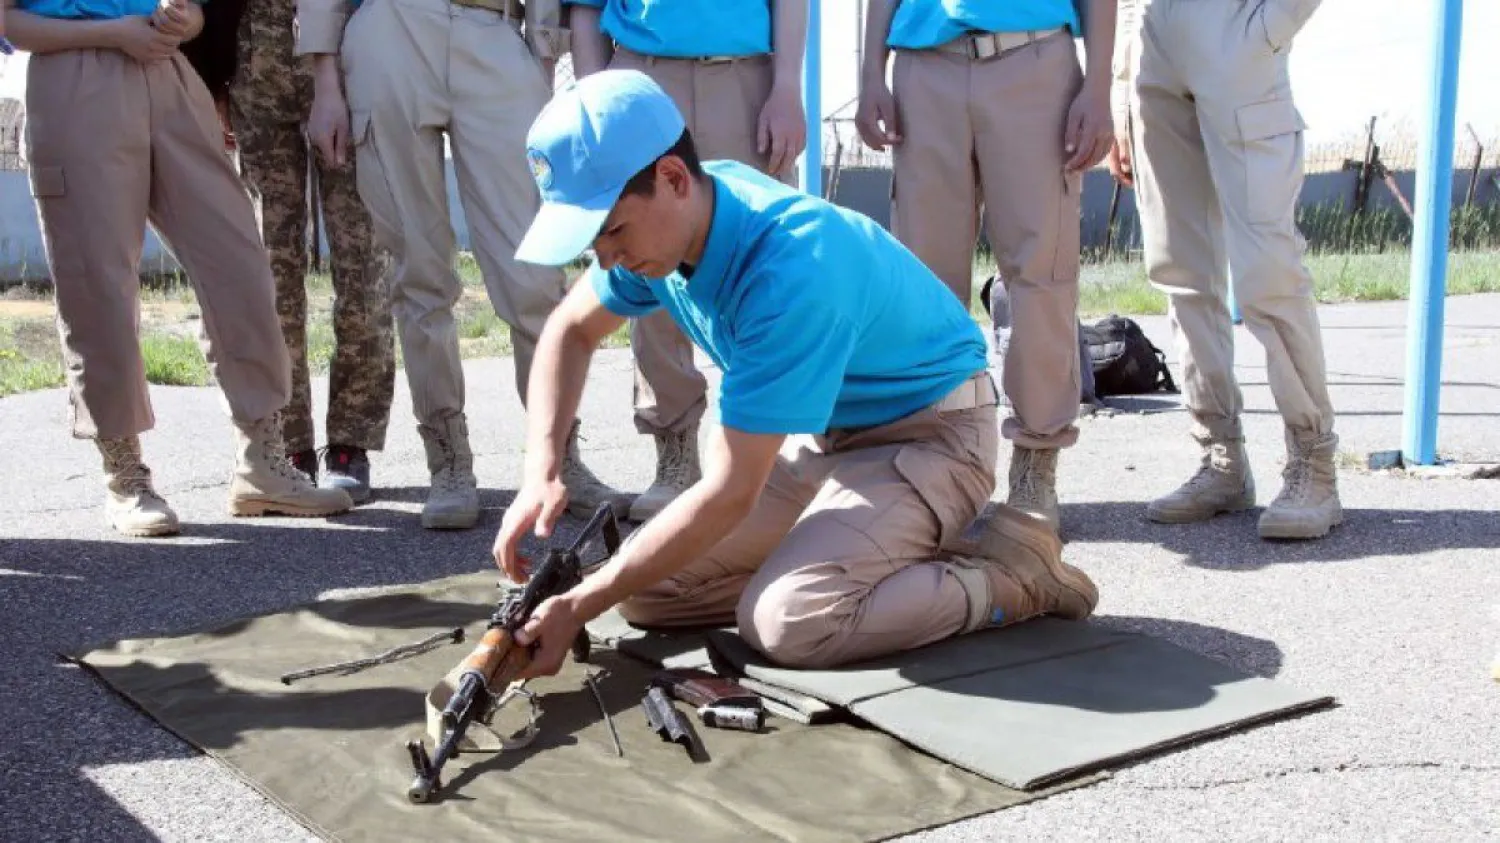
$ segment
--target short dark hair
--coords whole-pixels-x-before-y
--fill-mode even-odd
[[[695,145],[689,130],[684,130],[674,145],[644,168],[631,177],[622,191],[621,196],[636,195],[649,199],[654,195],[655,167],[662,157],[675,156],[683,160],[693,178],[701,178],[704,173]]]

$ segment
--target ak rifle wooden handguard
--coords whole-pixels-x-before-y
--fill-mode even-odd
[[[509,629],[497,626],[488,629],[475,648],[463,663],[463,669],[476,671],[483,677],[486,689],[495,692],[497,684],[504,686],[530,663],[530,649],[518,645]]]

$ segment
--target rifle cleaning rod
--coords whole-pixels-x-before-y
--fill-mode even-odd
[[[623,758],[623,749],[615,726],[594,680],[593,672],[587,672],[584,679],[592,691],[600,707],[602,714],[611,734],[618,756]]]

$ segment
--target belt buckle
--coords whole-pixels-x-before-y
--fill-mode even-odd
[[[707,65],[731,64],[738,58],[735,56],[706,56],[701,57],[696,60],[698,64]]]
[[[983,61],[999,55],[1001,51],[996,42],[996,36],[992,33],[986,33],[982,35],[973,35],[970,39],[970,55],[972,59]]]

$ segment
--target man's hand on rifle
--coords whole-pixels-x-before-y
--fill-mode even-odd
[[[543,601],[529,621],[517,632],[515,640],[519,646],[528,647],[538,643],[537,649],[528,665],[521,671],[518,678],[525,679],[554,675],[559,671],[583,625],[569,593]]]
[[[513,583],[524,584],[530,576],[530,563],[518,550],[521,538],[526,531],[534,528],[537,538],[544,540],[550,537],[557,521],[565,511],[568,499],[566,487],[557,477],[526,481],[506,511],[492,549],[496,563]]]

